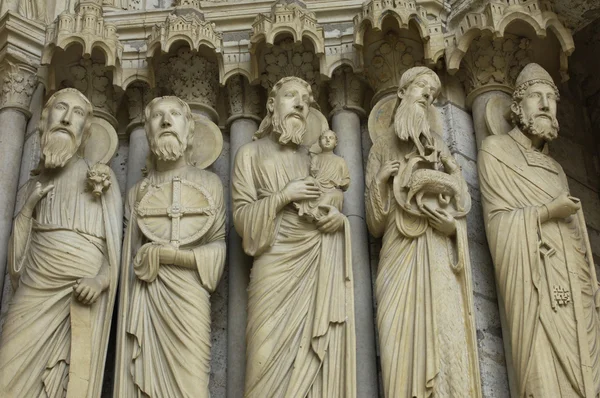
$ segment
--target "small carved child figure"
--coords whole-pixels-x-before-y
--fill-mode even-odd
[[[319,144],[321,152],[313,154],[311,159],[310,176],[306,178],[314,181],[316,186],[320,188],[321,194],[318,199],[306,200],[294,203],[300,215],[312,220],[318,220],[329,213],[326,206],[334,206],[340,211],[342,210],[343,200],[343,192],[347,190],[349,186],[350,180],[347,164],[343,158],[333,153],[338,141],[336,133],[331,130],[326,130],[319,136]]]

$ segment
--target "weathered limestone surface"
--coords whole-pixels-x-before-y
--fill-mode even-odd
[[[600,264],[600,162],[599,158],[600,100],[599,58],[600,44],[598,1],[530,0],[526,1],[458,0],[449,1],[317,0],[298,1],[248,0],[197,1],[193,0],[89,0],[76,1],[0,0],[0,22],[0,59],[37,72],[38,85],[17,90],[20,101],[30,95],[20,136],[0,123],[0,142],[22,140],[16,147],[2,146],[14,160],[15,167],[0,166],[1,176],[15,172],[15,181],[3,184],[1,197],[17,198],[13,207],[0,222],[9,225],[26,198],[25,183],[39,160],[39,137],[36,130],[44,99],[61,87],[75,87],[87,95],[95,107],[95,116],[113,127],[119,138],[118,148],[110,163],[122,195],[141,177],[149,150],[140,115],[145,105],[156,96],[175,94],[186,100],[197,114],[218,124],[223,137],[223,150],[209,170],[215,172],[223,184],[226,202],[228,256],[221,282],[211,297],[211,372],[209,389],[213,397],[239,398],[243,394],[245,371],[245,333],[248,279],[252,259],[242,253],[241,242],[231,223],[230,176],[235,155],[241,145],[250,142],[262,115],[268,91],[280,77],[296,75],[310,82],[322,112],[341,140],[335,152],[347,161],[353,181],[346,195],[345,209],[350,211],[354,257],[357,337],[375,332],[375,319],[359,321],[361,314],[376,313],[377,303],[370,295],[377,273],[381,241],[361,231],[361,180],[372,144],[367,118],[371,112],[392,112],[391,107],[377,107],[377,102],[396,90],[400,73],[414,65],[426,65],[435,69],[443,83],[441,98],[435,104],[441,114],[439,130],[461,169],[473,202],[466,219],[472,270],[473,296],[483,397],[507,397],[509,390],[493,268],[484,229],[476,161],[478,144],[489,133],[485,117],[489,102],[509,98],[517,74],[528,61],[541,62],[557,81],[570,77],[569,81],[558,84],[561,94],[558,118],[562,133],[549,149],[565,170],[573,195],[581,198],[595,261]],[[359,392],[370,398],[384,392],[377,380],[380,348],[360,337],[357,342]],[[112,397],[114,341],[110,342],[103,396]],[[2,273],[1,329],[13,290]],[[5,94],[18,80],[0,70],[0,83]],[[3,235],[8,240],[9,230],[0,230],[0,255]]]

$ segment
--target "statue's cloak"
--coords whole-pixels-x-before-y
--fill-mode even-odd
[[[79,158],[65,167],[59,176],[53,179],[43,174],[29,180],[25,198],[34,190],[37,181],[54,184],[55,188],[37,204],[35,218],[29,218],[20,213],[16,217],[9,248],[8,266],[14,285],[18,286],[11,301],[3,331],[0,361],[0,391],[8,395],[18,392],[19,396],[37,396],[43,391],[49,397],[62,396],[69,385],[69,397],[74,396],[96,398],[100,397],[119,271],[122,230],[122,201],[115,175],[111,170],[112,185],[96,200],[86,186],[87,171],[91,168],[86,160]],[[95,276],[102,264],[108,265],[109,287],[93,305],[86,306],[73,297],[73,286],[79,278]],[[80,390],[87,390],[87,394],[80,396]],[[91,358],[85,354],[91,352]]]

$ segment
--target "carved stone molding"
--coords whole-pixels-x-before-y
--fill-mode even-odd
[[[83,59],[75,63],[65,67],[60,76],[62,80],[59,85],[59,88],[71,87],[75,88],[85,94],[94,107],[94,112],[99,116],[110,122],[114,126],[118,126],[115,118],[117,105],[120,100],[121,94],[116,92],[112,83],[112,78],[111,74],[103,63],[90,59]]]
[[[38,82],[35,69],[28,65],[15,63],[5,60],[0,67],[0,75],[2,79],[2,91],[0,97],[0,109],[9,108],[16,108],[25,114],[29,117],[31,114],[29,109],[31,98]]]
[[[329,84],[329,101],[332,108],[332,114],[344,109],[353,110],[362,117],[367,116],[363,108],[364,96],[364,91],[363,83],[357,75],[355,75],[350,67],[345,66],[335,70]]]
[[[170,56],[166,59],[158,64],[156,71],[157,86],[159,87],[162,95],[174,95],[182,99],[192,106],[196,106],[204,109],[211,114],[214,120],[218,120],[218,115],[215,110],[217,102],[217,96],[219,92],[219,68],[217,62],[206,58],[186,48],[180,48],[175,55]]]
[[[424,65],[423,51],[420,43],[410,39],[401,37],[394,32],[389,32],[382,40],[376,41],[369,46],[365,52],[365,69],[367,79],[370,85],[376,93],[374,102],[383,95],[390,91],[395,91],[399,84],[400,78],[405,71],[414,66]]]
[[[261,120],[260,116],[263,108],[260,94],[257,86],[250,85],[246,79],[242,76],[238,75],[229,79],[226,84],[229,102],[229,108],[230,116],[226,123],[229,124],[239,118],[250,118],[260,122]]]
[[[448,71],[452,74],[458,70],[462,59],[468,50],[470,43],[484,31],[490,32],[496,37],[504,37],[506,28],[509,24],[517,20],[523,21],[532,27],[539,38],[545,38],[549,27],[554,32],[561,46],[562,51],[560,68],[563,80],[568,79],[567,68],[568,70],[567,58],[574,50],[574,44],[572,36],[569,30],[565,28],[553,10],[551,2],[546,0],[485,0],[482,6],[476,9],[468,8],[456,15],[452,15],[448,23],[448,29],[451,33],[447,34],[445,38],[446,46],[446,63]]]
[[[275,37],[280,33],[285,32],[291,34],[296,43],[301,42],[303,37],[307,37],[313,44],[315,49],[315,53],[320,54],[324,54],[324,43],[323,28],[319,26],[315,14],[307,10],[305,4],[296,0],[278,0],[273,4],[270,15],[259,14],[252,25],[253,32],[250,41],[250,51],[254,52],[257,44],[263,41],[272,46],[275,42]]]
[[[75,13],[64,12],[60,14],[55,22],[48,26],[46,33],[46,46],[42,59],[42,64],[50,64],[57,48],[65,50],[70,44],[77,43],[82,44],[84,57],[90,57],[94,48],[99,48],[104,54],[106,58],[106,65],[110,67],[116,67],[120,65],[123,47],[118,38],[116,25],[111,23],[105,23],[101,0],[83,0],[76,4]]]
[[[490,35],[482,36],[472,41],[467,53],[462,60],[459,76],[463,82],[467,96],[467,103],[471,103],[473,98],[485,91],[498,90],[511,94],[513,90],[515,80],[520,72],[531,60],[532,53],[530,47],[531,40],[511,34],[507,34],[502,38],[495,39]]]
[[[260,76],[261,85],[269,92],[274,84],[282,78],[289,76],[296,76],[301,78],[307,82],[312,86],[313,94],[317,99],[321,80],[319,69],[319,60],[312,50],[300,42],[295,42],[290,38],[286,38],[274,46],[266,48],[263,53],[262,60],[265,64],[259,69],[264,71]]]
[[[397,21],[399,29],[409,29],[409,23],[413,22],[418,29],[424,45],[424,58],[428,64],[433,64],[444,54],[444,36],[442,30],[442,21],[438,14],[437,10],[429,9],[413,0],[371,0],[363,4],[361,12],[354,19],[354,41],[356,46],[360,48],[365,45],[364,36],[368,27],[376,31],[381,31],[383,21],[388,15],[393,17]]]

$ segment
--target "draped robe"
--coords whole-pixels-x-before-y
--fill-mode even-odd
[[[232,178],[233,215],[235,227],[243,239],[243,247],[246,253],[255,256],[248,289],[247,360],[245,397],[252,398],[285,397],[353,398],[356,394],[354,318],[349,227],[346,219],[344,229],[332,234],[322,234],[312,222],[300,217],[292,205],[283,207],[283,189],[290,180],[303,179],[309,175],[310,158],[305,148],[298,148],[297,152],[279,145],[269,136],[242,146],[236,155]]]
[[[410,165],[405,156],[415,150],[413,142],[399,140],[395,134],[391,133],[376,141],[370,152],[366,176],[366,213],[369,230],[374,236],[383,238],[376,282],[377,316],[384,394],[386,398],[463,397],[481,397],[472,299],[471,272],[467,246],[466,223],[465,217],[456,219],[457,230],[454,238],[446,237],[429,226],[426,218],[411,215],[403,210],[403,205],[394,198],[391,178],[388,184],[388,197],[383,197],[374,178],[381,166],[392,159],[401,162],[399,177]],[[442,156],[451,156],[440,136],[433,134],[433,143]]]
[[[595,277],[586,257],[586,246],[577,215],[561,220],[552,219],[540,225],[537,207],[549,202],[563,192],[569,192],[566,177],[560,165],[547,155],[533,149],[529,139],[516,128],[507,135],[490,137],[485,140],[479,153],[478,166],[486,231],[495,269],[501,311],[504,319],[503,332],[508,359],[513,368],[512,396],[517,397],[597,397],[600,393],[600,322],[594,303]],[[561,304],[555,301],[555,288],[570,295],[568,302]]]
[[[47,170],[28,182],[26,198],[33,191],[36,182],[54,185],[54,189],[38,202],[32,219],[19,212],[16,218],[10,243],[8,265],[16,290],[10,302],[0,341],[0,396],[9,398],[32,397],[60,398],[66,396],[68,387],[70,397],[100,397],[104,372],[104,365],[117,282],[121,238],[122,208],[121,198],[115,175],[111,173],[112,186],[99,198],[95,198],[86,188],[88,165],[86,160],[75,157],[59,170]],[[80,303],[73,295],[73,288],[79,278],[93,278],[101,272],[109,277],[109,288],[90,306]]]
[[[151,172],[147,178],[137,183],[129,192],[126,213],[128,224],[123,249],[123,271],[121,283],[115,386],[115,395],[123,398],[146,397],[209,398],[210,352],[211,345],[210,332],[210,293],[214,291],[223,273],[226,252],[225,241],[225,209],[222,184],[215,174],[189,166],[167,172]],[[135,206],[144,196],[140,191],[145,184],[160,184],[171,180],[176,176],[203,186],[214,199],[217,211],[214,223],[198,241],[181,246],[180,250],[190,250],[194,253],[196,269],[192,269],[159,263],[159,245],[153,245],[139,229]]]

